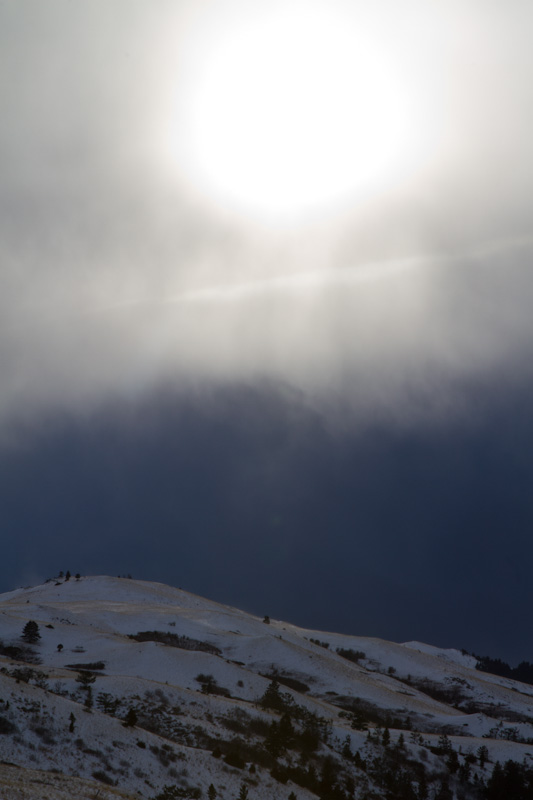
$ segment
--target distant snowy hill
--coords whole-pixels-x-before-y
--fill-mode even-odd
[[[49,798],[206,798],[264,800],[379,798],[485,798],[496,761],[520,763],[526,779],[533,766],[533,687],[478,671],[473,657],[419,643],[396,644],[374,639],[305,630],[282,621],[263,619],[158,583],[107,577],[57,578],[41,586],[20,589],[0,596],[0,796],[3,800]]]

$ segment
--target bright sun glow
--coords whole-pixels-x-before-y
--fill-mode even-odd
[[[178,156],[190,180],[205,197],[223,206],[258,218],[282,221],[362,199],[407,172],[416,148],[412,105],[392,65],[341,6],[286,2],[251,14],[242,13],[222,22],[197,50],[180,114],[180,135],[176,136]]]

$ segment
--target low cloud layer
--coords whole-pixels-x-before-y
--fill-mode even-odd
[[[0,216],[0,265],[3,287],[0,299],[0,424],[59,408],[83,412],[114,398],[137,396],[166,381],[181,383],[272,380],[293,384],[324,404],[341,402],[362,419],[372,412],[406,419],[464,411],[456,386],[467,376],[491,376],[498,384],[531,353],[532,241],[528,236],[533,180],[530,146],[533,61],[525,31],[530,30],[531,7],[521,3],[506,11],[495,3],[436,4],[433,18],[422,3],[411,2],[394,38],[384,22],[381,31],[407,73],[426,71],[417,89],[427,114],[440,125],[439,149],[420,174],[340,213],[287,230],[263,228],[210,206],[185,186],[165,147],[173,99],[180,91],[178,51],[187,39],[193,8],[190,4],[97,3],[82,7],[57,0],[46,4],[5,2],[0,10],[2,106]]]
[[[2,357],[2,418],[60,407],[82,410],[93,408],[110,397],[139,395],[166,381],[252,382],[266,378],[292,384],[306,391],[324,406],[342,397],[348,411],[361,415],[378,413],[409,418],[422,413],[439,416],[460,411],[461,398],[455,395],[454,385],[468,376],[474,379],[491,375],[495,382],[506,380],[510,366],[525,363],[533,345],[530,305],[533,283],[530,261],[533,248],[529,243],[498,246],[481,254],[410,258],[348,269],[322,270],[245,282],[223,283],[159,295],[151,286],[142,298],[128,292],[88,300],[60,280],[42,288],[41,300],[5,309]]]

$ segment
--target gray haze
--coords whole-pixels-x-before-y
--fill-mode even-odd
[[[163,379],[257,380],[266,377],[287,381],[311,393],[320,402],[344,405],[364,417],[370,407],[393,415],[448,414],[462,407],[451,386],[461,374],[499,374],[531,349],[533,329],[530,218],[532,196],[533,58],[528,37],[533,21],[533,9],[529,3],[439,3],[376,3],[371,22],[395,47],[393,54],[417,83],[419,103],[439,133],[436,153],[420,172],[339,214],[281,229],[249,222],[212,205],[186,185],[165,144],[184,76],[182,54],[198,7],[208,20],[210,3],[124,1],[73,3],[64,0],[0,2],[0,154],[1,384],[0,419],[33,418],[45,409],[66,408],[84,412],[108,398],[141,394]],[[236,2],[226,2],[227,14],[235,13]],[[360,4],[362,20],[370,13]]]

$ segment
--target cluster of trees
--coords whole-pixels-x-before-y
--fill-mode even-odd
[[[169,646],[187,650],[205,652],[218,656],[222,655],[221,650],[213,644],[203,641],[194,639],[187,636],[164,631],[141,631],[136,634],[130,634],[128,638],[132,639],[139,642],[157,642]]]
[[[270,682],[265,692],[258,702],[261,708],[278,712],[281,716],[281,720],[272,720],[265,742],[266,748],[276,759],[290,749],[294,749],[309,755],[317,750],[321,742],[327,743],[331,730],[331,723],[314,713],[296,703],[291,695],[280,691],[280,683],[275,679]]]
[[[500,659],[496,658],[474,656],[477,660],[476,668],[477,670],[523,682],[527,684],[533,685],[533,664],[526,661],[521,662],[518,666],[513,668],[508,664]]]
[[[66,572],[60,571],[55,585],[59,585],[59,580],[69,581],[72,577],[71,573],[68,569]],[[75,578],[78,582],[81,578],[81,574],[76,572]],[[46,582],[53,580],[54,579],[48,579]]]
[[[359,663],[360,660],[366,658],[365,652],[353,650],[354,649],[337,648],[336,651],[340,656],[355,663]]]
[[[491,776],[487,784],[484,796],[484,800],[518,800],[533,800],[533,769],[524,764],[509,760],[503,766],[499,763],[496,763]]]
[[[280,717],[272,720],[266,732],[264,747],[273,760],[271,771],[272,777],[284,784],[289,780],[327,800],[347,800],[352,796],[353,788],[340,762],[330,754],[326,756],[319,755],[321,744],[327,744],[331,736],[331,722],[297,704],[289,693],[282,692],[278,681],[274,678],[257,704],[264,709],[276,712]],[[287,759],[287,763],[279,763],[279,759],[287,755],[290,750],[300,753],[299,764],[294,764],[291,759]]]
[[[154,800],[182,800],[198,800],[202,795],[201,789],[197,787],[180,787],[172,785],[167,785],[155,796]]]
[[[325,649],[329,649],[329,642],[321,641],[318,639],[313,638],[309,638],[309,641],[316,645],[324,648]]]
[[[201,685],[201,691],[205,694],[210,694],[228,697],[230,697],[230,691],[225,687],[220,686],[212,674],[205,674],[201,673],[196,676],[195,680]]]
[[[282,692],[274,679],[258,702],[262,708],[277,712],[278,716],[272,720],[265,734],[264,747],[273,760],[271,776],[284,784],[289,780],[314,793],[322,800],[351,800],[356,789],[363,792],[360,797],[382,797],[388,800],[451,800],[456,795],[468,800],[500,800],[498,795],[485,794],[485,785],[475,765],[483,769],[488,759],[488,749],[481,745],[476,755],[457,753],[447,735],[442,735],[436,745],[429,748],[440,759],[440,770],[428,772],[423,759],[415,759],[406,744],[403,732],[393,743],[388,727],[369,729],[364,757],[359,751],[352,752],[349,735],[338,748],[331,741],[328,723],[295,703],[291,695]],[[342,759],[331,753],[325,756],[320,744],[333,746]],[[301,753],[298,762],[288,757],[291,752]],[[522,795],[507,794],[507,798],[523,800]],[[371,794],[377,789],[379,794]]]
[[[281,691],[280,681],[297,690],[294,680],[271,675],[272,680],[257,703],[262,709],[276,712],[270,723],[262,720],[264,743],[258,746],[249,744],[244,750],[226,751],[225,762],[242,769],[250,759],[270,769],[272,777],[283,783],[290,780],[314,793],[322,800],[352,800],[356,788],[355,777],[360,788],[367,788],[372,797],[372,785],[380,790],[380,797],[397,800],[450,800],[459,793],[467,800],[533,800],[533,768],[511,760],[502,765],[497,762],[486,784],[473,768],[476,763],[483,770],[490,754],[485,746],[478,747],[477,754],[459,755],[446,735],[441,736],[437,746],[429,748],[442,761],[442,773],[438,775],[428,773],[422,759],[415,760],[406,746],[403,734],[393,744],[388,727],[373,729],[368,736],[368,751],[352,753],[349,735],[338,749],[338,758],[331,753],[324,755],[320,745],[330,745],[331,723],[296,703],[291,694]],[[533,684],[533,664],[524,661],[514,669],[499,659],[478,656],[476,669]],[[165,632],[146,631],[130,637],[139,641],[158,641],[185,649],[216,650],[212,645]],[[105,668],[102,662],[90,664],[71,664],[79,671],[76,680],[85,696],[85,708],[89,712],[93,705],[93,687],[96,677],[95,671]],[[230,696],[229,690],[219,686],[212,675],[199,674],[196,679],[204,693]],[[27,645],[36,645],[41,637],[39,626],[34,620],[28,620],[22,629],[21,639]],[[107,693],[99,693],[96,703],[103,712],[115,716],[121,702]],[[200,796],[178,787],[168,786],[157,796],[157,800]],[[356,663],[366,655],[362,652],[337,648],[337,654]],[[135,727],[138,722],[137,711],[131,707],[123,718],[124,727]],[[248,800],[248,788],[243,782],[238,800]],[[215,800],[217,793],[215,787],[210,785],[207,800]],[[69,732],[74,732],[76,720],[72,713],[69,720]],[[300,754],[298,765],[288,756],[292,751]],[[341,717],[353,716],[353,712],[340,712]],[[311,640],[323,647],[329,643]],[[310,688],[302,684],[303,691]]]
[[[93,686],[97,678],[97,674],[87,669],[83,669],[78,672],[76,680],[80,687],[85,693],[84,708],[90,712],[94,705],[93,692]],[[98,707],[102,712],[111,716],[116,716],[118,709],[123,704],[119,698],[115,698],[110,694],[106,692],[102,692],[97,695],[96,703]],[[124,727],[131,728],[136,727],[138,720],[138,716],[136,710],[131,706],[127,711],[122,723]]]
[[[157,794],[154,800],[177,800],[181,798],[187,798],[187,800],[195,800],[202,796],[201,790],[196,787],[165,786],[161,792]],[[250,800],[249,791],[245,783],[241,783],[237,800]],[[219,796],[215,786],[211,783],[208,789],[207,794],[208,800],[215,800]],[[292,792],[288,800],[297,800]]]

